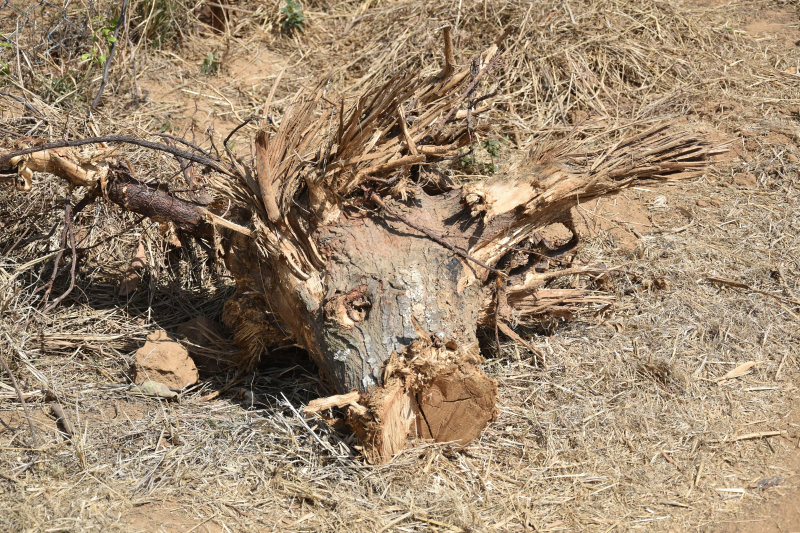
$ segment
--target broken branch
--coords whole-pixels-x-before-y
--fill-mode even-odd
[[[236,173],[224,166],[217,160],[163,144],[144,140],[136,137],[124,135],[111,135],[81,139],[57,141],[9,153],[0,156],[0,171],[7,173],[11,171],[9,165],[12,159],[17,157],[53,149],[82,146],[90,144],[109,143],[126,143],[175,155],[196,163],[204,165],[230,177],[237,177]]]

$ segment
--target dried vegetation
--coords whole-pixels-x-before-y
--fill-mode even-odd
[[[599,154],[622,139],[671,120],[733,150],[700,178],[657,189],[634,187],[609,200],[584,201],[574,212],[583,222],[579,261],[616,267],[573,320],[546,319],[522,337],[538,354],[515,342],[496,350],[487,338],[485,371],[499,381],[499,418],[469,447],[419,443],[385,466],[365,466],[348,433],[299,414],[304,403],[330,392],[292,346],[275,352],[252,375],[220,370],[215,361],[240,358],[225,335],[210,334],[199,348],[207,363],[201,386],[183,393],[179,404],[140,398],[125,385],[133,353],[154,328],[176,331],[178,324],[200,315],[218,318],[233,282],[196,243],[182,242],[158,225],[100,202],[86,207],[75,222],[77,286],[60,304],[44,314],[42,296],[62,239],[65,186],[36,176],[29,194],[0,183],[0,354],[17,377],[38,436],[36,450],[16,393],[5,375],[0,383],[0,493],[11,530],[166,529],[415,530],[709,530],[777,490],[796,488],[797,478],[787,456],[796,451],[800,418],[797,401],[800,288],[797,145],[800,98],[798,14],[790,3],[643,2],[589,1],[528,3],[314,2],[304,4],[304,32],[286,32],[277,3],[235,2],[222,32],[208,31],[179,1],[131,1],[100,107],[85,117],[102,80],[101,64],[80,60],[95,47],[90,36],[116,16],[110,6],[94,4],[100,19],[87,35],[64,33],[60,49],[35,49],[42,36],[32,31],[10,32],[23,9],[0,8],[4,63],[1,129],[6,150],[27,146],[26,138],[59,139],[123,133],[143,137],[159,133],[177,134],[213,151],[242,120],[265,112],[279,125],[301,88],[312,89],[327,75],[324,98],[352,102],[369,85],[392,87],[398,73],[434,74],[443,68],[439,29],[450,24],[462,68],[509,29],[508,53],[489,81],[497,103],[484,112],[479,140],[497,140],[496,159],[477,142],[472,153],[436,168],[445,180],[469,181],[495,164],[497,175],[520,175],[529,152],[559,143]],[[125,146],[117,150],[143,178],[182,187],[182,167],[170,156]],[[118,290],[141,243],[147,259],[137,291],[122,297]],[[246,125],[226,145],[247,159],[256,126]],[[69,287],[69,257],[53,282],[52,301]],[[51,407],[60,405],[72,427],[57,423]],[[573,276],[551,285],[554,290],[575,288]],[[775,22],[762,33],[751,17]]]

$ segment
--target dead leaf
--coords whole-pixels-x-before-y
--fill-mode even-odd
[[[757,363],[754,361],[749,361],[742,364],[730,371],[720,378],[717,379],[718,383],[725,380],[737,378],[750,373],[750,369]]]
[[[178,394],[162,383],[154,381],[145,381],[140,385],[131,387],[131,391],[140,394],[168,399],[172,399],[177,398]]]

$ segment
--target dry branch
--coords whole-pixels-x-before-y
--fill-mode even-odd
[[[237,177],[235,173],[218,161],[207,156],[185,151],[168,145],[153,142],[127,135],[113,135],[72,140],[55,141],[8,153],[0,156],[0,173],[9,173],[16,172],[20,161],[26,161],[25,156],[49,150],[51,154],[59,155],[59,152],[51,152],[60,148],[77,147],[93,144],[110,143],[127,143],[150,149],[164,152],[181,157],[189,161],[204,165],[230,177]],[[47,168],[40,171],[50,172]],[[70,179],[67,175],[59,176]],[[75,185],[82,185],[80,182]]]
[[[31,441],[34,448],[39,448],[38,440],[34,425],[23,394],[15,377],[2,355],[0,353],[0,363],[5,371],[9,376],[11,380],[19,401],[22,406],[25,417],[28,423],[31,436]]]

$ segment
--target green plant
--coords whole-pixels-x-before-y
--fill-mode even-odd
[[[68,106],[72,103],[68,96],[75,93],[78,89],[79,83],[69,72],[61,76],[53,76],[50,78],[41,78],[38,91],[43,100],[50,104],[57,104],[63,106]]]
[[[492,139],[483,140],[481,144],[487,153],[490,157],[491,161],[485,165],[485,169],[488,174],[493,174],[497,171],[498,167],[495,163],[495,159],[499,157],[500,144],[498,140]]]
[[[182,37],[181,28],[187,26],[192,12],[179,0],[148,0],[135,2],[131,15],[131,34],[134,41],[144,40],[152,47],[156,49],[165,48],[179,41]]]
[[[166,115],[159,126],[159,131],[162,133],[167,133],[175,130],[175,126],[172,121],[170,115]]]
[[[490,158],[489,162],[480,161],[475,154],[474,148],[459,158],[458,161],[462,171],[471,174],[484,174],[491,175],[497,172],[498,167],[495,160],[500,157],[500,149],[501,145],[500,141],[493,139],[488,139],[479,143]]]
[[[10,73],[10,66],[6,61],[0,60],[0,76],[6,75]],[[0,42],[0,48],[5,48],[13,50],[12,44],[8,42]],[[7,37],[0,32],[0,38],[5,39]]]
[[[201,68],[201,72],[205,75],[212,75],[218,72],[219,68],[219,60],[216,52],[210,52],[204,60]]]
[[[286,0],[285,6],[280,10],[283,16],[283,21],[282,26],[284,31],[291,33],[296,30],[303,32],[305,19],[302,6],[293,0]]]
[[[113,34],[114,30],[118,23],[118,19],[114,18],[109,20],[105,20],[100,17],[97,17],[92,20],[92,24],[99,24],[100,27],[94,31],[92,37],[93,41],[93,45],[90,51],[81,55],[81,61],[102,65],[106,62],[107,52],[111,45],[116,42],[116,38]]]
[[[492,139],[488,139],[481,142],[481,144],[486,151],[492,158],[499,157],[499,153],[500,145],[499,141]]]
[[[462,170],[468,173],[472,173],[474,169],[477,164],[477,161],[473,153],[469,153],[459,157],[458,162]]]

